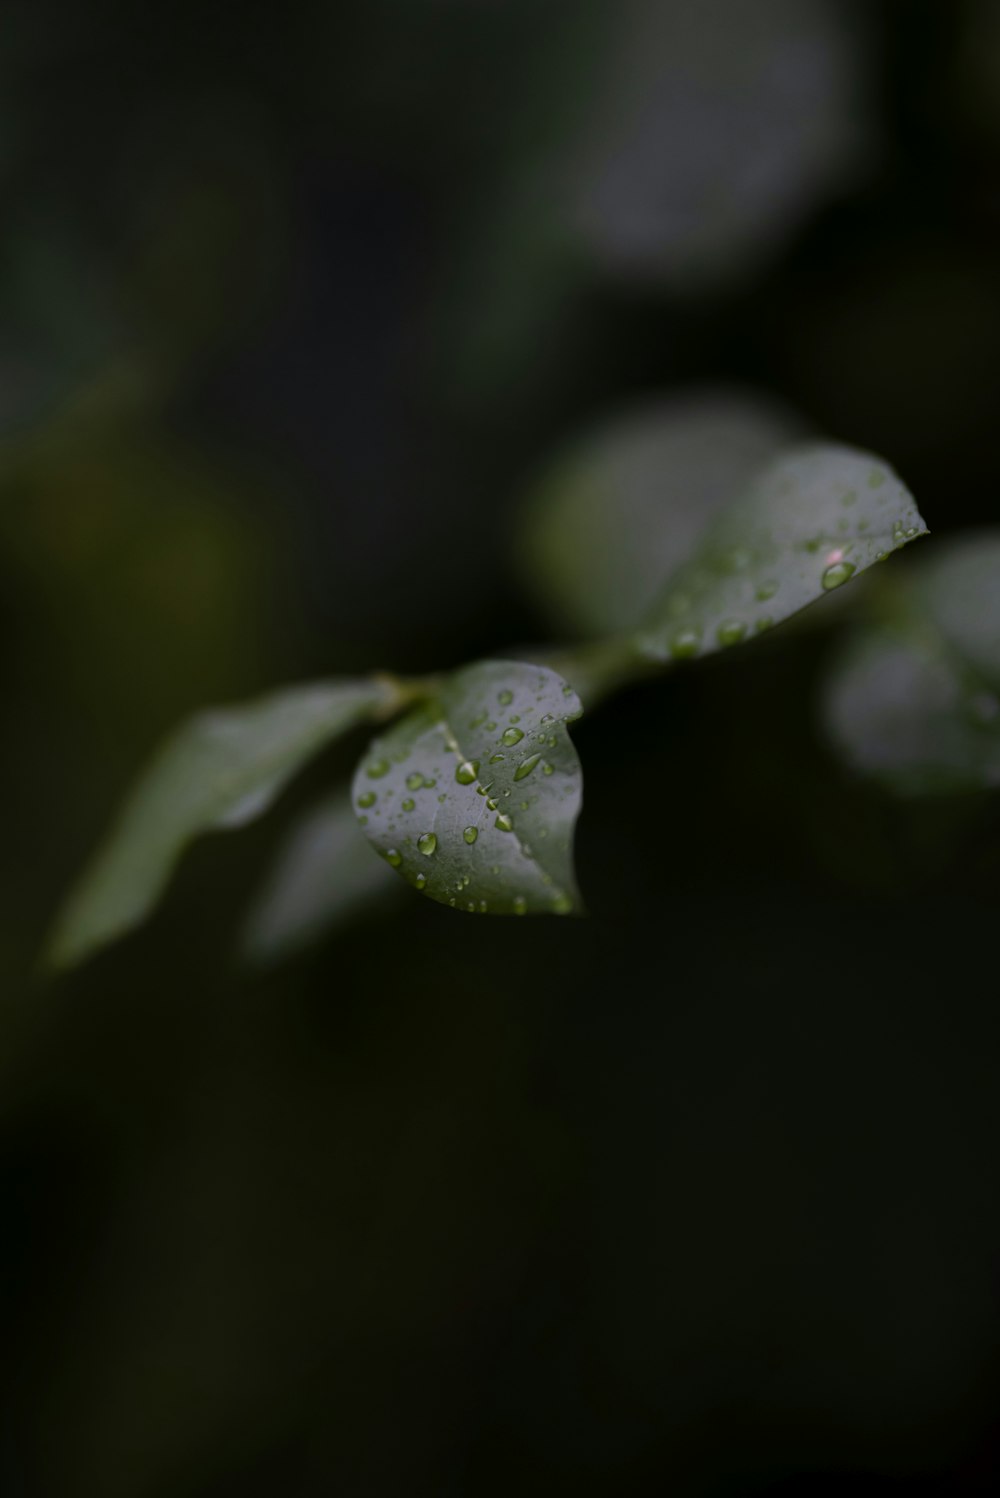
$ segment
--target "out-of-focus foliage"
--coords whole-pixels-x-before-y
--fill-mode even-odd
[[[380,911],[391,905],[391,896],[403,893],[390,865],[374,856],[345,789],[311,808],[292,827],[267,880],[247,914],[241,946],[242,954],[252,963],[266,964],[286,958],[329,934],[364,911]]]
[[[374,714],[391,696],[378,681],[314,683],[284,690],[248,706],[202,714],[175,734],[133,791],[115,827],[70,898],[53,938],[49,959],[55,967],[73,964],[142,920],[159,897],[182,851],[195,836],[208,830],[241,828],[266,810],[299,768],[331,741]]]
[[[1000,783],[1000,539],[994,531],[961,537],[930,553],[890,594],[886,619],[856,633],[835,661],[825,688],[824,718],[833,743],[849,764],[902,794],[993,788]]]
[[[542,73],[536,55],[520,69],[519,98],[539,139],[533,166],[515,170],[487,212],[477,273],[462,308],[477,371],[489,384],[516,378],[523,348],[533,345],[542,369],[572,330],[575,302],[603,278],[622,285],[638,280],[675,292],[699,292],[756,270],[817,202],[841,189],[863,165],[862,142],[871,153],[871,127],[856,44],[858,21],[827,0],[762,0],[749,7],[723,0],[603,0],[597,4],[553,8],[541,36],[550,71]]]

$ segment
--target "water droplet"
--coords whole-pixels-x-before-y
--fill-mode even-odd
[[[358,798],[358,806],[365,809],[372,807],[375,803],[377,798],[375,791],[370,791],[365,793]]]
[[[493,781],[489,781],[477,786],[477,793],[483,796],[486,796],[493,786]]]
[[[486,899],[480,899],[478,908],[480,913],[487,913],[488,909],[488,905]]]
[[[568,684],[564,684],[562,688],[562,692],[564,696],[571,696],[574,692],[574,688]]]
[[[524,916],[527,912],[527,900],[522,896],[516,896],[512,903],[513,913],[518,916]]]
[[[513,778],[515,782],[521,781],[529,776],[541,761],[541,756],[538,752],[524,759],[515,771]]]
[[[436,786],[437,782],[435,778],[426,778],[424,782],[425,787],[429,788],[433,788]]]
[[[513,700],[513,692],[508,689],[503,689],[498,695],[498,703],[502,706],[508,706]]]
[[[415,879],[415,885],[418,890],[421,890],[425,888],[427,881],[426,876],[422,873],[418,873]]]
[[[546,776],[551,776],[554,772],[554,766],[551,764],[546,762],[543,766],[543,774]]]
[[[681,659],[693,657],[699,653],[700,645],[700,635],[696,630],[688,628],[677,631],[672,637],[669,643],[670,654],[676,659]]]
[[[453,897],[451,897],[448,902],[450,907],[454,908],[456,905],[456,899]]]
[[[498,801],[493,798],[487,799],[487,808],[491,811],[496,811],[498,806]]]
[[[387,774],[391,767],[389,761],[385,759],[379,759],[368,766],[366,770],[368,777],[374,779],[381,778]]]
[[[414,772],[406,777],[406,785],[408,789],[413,790],[421,788],[424,784],[424,776],[419,772]]]
[[[397,868],[402,864],[402,857],[398,850],[394,848],[389,848],[385,854],[386,860],[392,867]]]
[[[418,839],[417,846],[419,852],[423,855],[429,857],[435,853],[437,846],[437,839],[435,833],[429,832],[423,835]]]
[[[476,842],[478,835],[478,829],[474,826],[470,825],[465,827],[463,834],[464,840],[470,846]]]
[[[907,539],[913,539],[917,534],[917,527],[907,527],[904,534]]]
[[[470,913],[475,913],[476,909],[475,902],[467,902],[466,910]]]
[[[437,800],[439,804],[443,804],[447,799],[447,795],[443,793],[438,796]]]
[[[401,803],[403,812],[411,812],[415,806],[415,801],[411,798],[407,798]]]
[[[467,760],[459,764],[455,772],[455,779],[460,784],[467,785],[474,782],[479,772],[479,761]]]
[[[757,634],[761,633],[772,627],[774,622],[772,617],[768,615],[762,615],[755,620],[754,630]]]
[[[724,647],[738,644],[746,637],[747,627],[744,621],[730,619],[722,622],[718,627],[716,634],[719,645]]]
[[[501,737],[503,743],[509,747],[514,747],[524,736],[524,732],[517,728],[511,727],[504,731]]]
[[[767,580],[758,586],[755,596],[758,601],[767,601],[776,595],[779,585],[776,580]]]
[[[836,588],[847,582],[854,574],[856,570],[854,565],[845,561],[840,561],[826,568],[821,579],[823,589],[828,591]]]
[[[485,721],[489,713],[485,710],[482,713],[469,722],[469,727],[474,729],[482,725]]]
[[[510,833],[513,829],[513,821],[508,815],[501,813],[496,817],[494,825],[499,830]]]
[[[542,725],[554,722],[554,715],[547,713],[542,715],[539,721]]]
[[[493,764],[501,762],[505,759],[504,753],[497,753],[490,757],[489,763]]]
[[[496,729],[496,722],[490,719],[485,725],[486,731],[491,732]]]

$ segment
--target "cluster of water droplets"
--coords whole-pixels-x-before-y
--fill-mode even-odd
[[[496,752],[486,757],[488,766],[504,765],[504,773],[512,785],[498,790],[478,758],[459,758],[450,772],[457,787],[475,788],[491,818],[491,832],[513,835],[517,811],[503,804],[512,795],[511,786],[524,783],[535,774],[546,778],[555,774],[555,766],[544,756],[547,749],[556,749],[559,721],[553,713],[543,713],[533,734],[521,725],[522,716],[514,711],[499,732]],[[443,897],[439,874],[433,868],[440,857],[439,830],[429,829],[400,837],[398,843],[383,849],[383,855],[392,867],[401,870],[415,887]],[[408,794],[395,805],[408,818],[419,811],[423,792],[436,788],[442,769],[436,768],[430,773],[421,767],[407,774],[403,783]],[[361,790],[356,799],[357,810],[381,817],[385,809],[390,836],[399,824],[392,813],[393,787],[380,791],[374,786]],[[450,906],[461,904],[471,913],[486,913],[490,907],[486,899],[462,899],[471,882],[471,874],[463,872],[448,899]],[[365,767],[365,778],[376,783],[389,775],[393,763],[403,763],[411,750],[405,749],[388,759],[384,754],[372,759]],[[479,842],[485,824],[482,818],[469,821],[460,832],[463,844],[470,849]],[[497,732],[498,724],[485,708],[469,722],[469,728]],[[569,913],[573,900],[557,891],[547,906],[553,913]],[[511,896],[508,907],[513,914],[527,914],[530,901],[525,893]],[[515,693],[505,688],[496,695],[499,709],[511,707]],[[522,857],[534,861],[534,851],[520,836],[516,845]],[[499,878],[510,861],[490,865],[493,878]],[[537,795],[518,802],[520,810],[528,813]],[[542,869],[538,875],[544,884],[553,886],[552,876]],[[549,837],[548,826],[536,830],[540,839]],[[425,866],[413,872],[412,859]],[[447,801],[447,792],[436,796],[439,803]],[[363,826],[369,822],[368,814],[358,817]],[[455,744],[447,735],[443,749]],[[572,688],[565,687],[565,695],[572,695]]]
[[[851,512],[860,500],[858,488],[847,488],[839,497],[844,513],[839,519],[828,518],[827,528],[803,540],[769,538],[757,547],[739,545],[721,548],[687,569],[676,590],[666,599],[666,613],[677,622],[666,630],[665,653],[677,660],[693,658],[710,649],[731,647],[772,627],[775,618],[756,607],[781,594],[781,578],[767,575],[768,566],[781,571],[783,553],[792,548],[818,560],[820,589],[827,593],[844,585],[858,572],[857,545],[871,546],[871,540],[863,539],[872,522],[864,515],[852,522]],[[873,517],[876,530],[882,529],[888,545],[867,558],[879,561],[920,534],[918,527],[897,519],[891,528],[890,544],[888,517],[883,525]],[[728,598],[736,605],[731,614],[707,625],[698,618],[699,613],[712,613],[719,600]],[[886,485],[887,473],[883,468],[871,468],[866,480],[869,490],[880,490]],[[873,502],[880,508],[897,502],[891,486]],[[783,616],[801,606],[794,594],[781,612]],[[761,578],[754,587],[751,580],[754,572]]]

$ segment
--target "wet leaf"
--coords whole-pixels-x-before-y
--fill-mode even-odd
[[[374,741],[358,767],[353,786],[353,804],[371,842],[411,885],[440,902],[468,912],[490,914],[569,913],[580,907],[573,868],[572,839],[582,795],[580,765],[566,727],[582,710],[576,694],[556,673],[538,665],[489,660],[463,669],[446,680],[437,699],[415,710]]]
[[[662,590],[664,580],[692,555],[707,524],[744,489],[759,470],[798,434],[793,417],[756,397],[716,391],[659,400],[612,420],[558,456],[526,496],[519,549],[534,591],[558,627],[591,636],[635,628]]]
[[[707,530],[693,557],[673,575],[637,636],[640,652],[654,661],[698,657],[744,641],[786,619],[927,531],[911,495],[886,463],[869,454],[843,446],[815,445],[793,449],[766,467]]]

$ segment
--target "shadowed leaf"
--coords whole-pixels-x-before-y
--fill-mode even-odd
[[[245,706],[201,714],[179,730],[159,754],[127,800],[116,825],[68,901],[51,942],[47,960],[52,967],[71,966],[144,919],[159,898],[183,850],[196,835],[209,830],[240,827],[264,812],[299,768],[331,740],[372,714],[384,700],[385,689],[377,682],[363,680],[312,684],[288,689]]]

